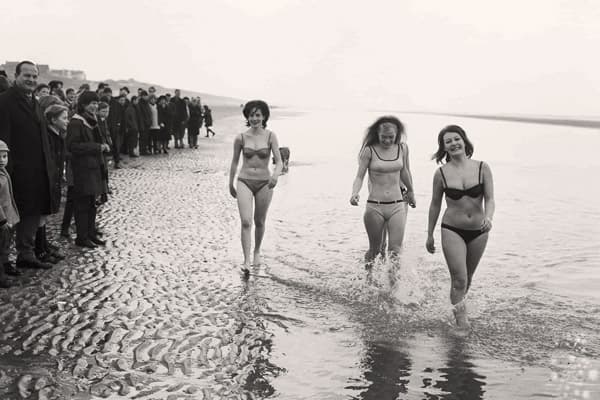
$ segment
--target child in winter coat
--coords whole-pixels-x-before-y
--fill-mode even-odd
[[[11,178],[5,168],[8,162],[8,157],[9,149],[6,143],[0,140],[0,260],[3,264],[0,268],[0,288],[7,288],[11,286],[6,277],[6,274],[15,275],[21,274],[8,260],[11,248],[15,225],[20,221],[19,215],[13,195]]]

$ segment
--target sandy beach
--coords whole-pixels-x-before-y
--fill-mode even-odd
[[[270,337],[251,317],[251,304],[244,301],[243,287],[228,249],[232,234],[239,229],[234,212],[235,203],[226,189],[230,148],[222,134],[213,139],[201,138],[199,150],[172,150],[168,156],[146,157],[130,162],[121,170],[112,171],[110,184],[113,192],[109,202],[100,209],[99,220],[109,242],[105,249],[83,252],[72,244],[64,242],[68,258],[48,272],[28,272],[19,285],[0,293],[0,395],[1,399],[40,398],[80,399],[98,397],[126,396],[130,398],[202,399],[236,398],[246,392],[245,384],[269,343]],[[232,132],[241,119],[232,108],[228,113],[215,108],[215,128],[217,132]],[[58,237],[58,225],[55,217],[52,237]]]

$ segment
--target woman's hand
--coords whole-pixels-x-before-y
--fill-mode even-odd
[[[416,202],[414,194],[414,192],[410,191],[408,192],[406,192],[404,196],[404,200],[413,208],[417,207],[416,206]]]
[[[433,236],[428,236],[426,242],[426,248],[429,253],[433,254],[435,253],[435,249],[434,240]]]
[[[350,204],[354,206],[358,206],[360,196],[358,195],[360,194],[355,194],[351,196],[350,200]]]
[[[482,222],[481,227],[481,231],[484,232],[489,232],[492,228],[492,221],[490,218],[486,217]]]
[[[233,198],[237,198],[237,192],[233,184],[230,184],[229,186],[229,190],[231,195]]]
[[[269,180],[268,186],[270,190],[271,189],[272,189],[277,185],[278,179],[276,176],[272,176]]]

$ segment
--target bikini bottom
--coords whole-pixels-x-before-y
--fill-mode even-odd
[[[238,176],[238,181],[239,181],[246,185],[251,192],[255,195],[265,186],[269,183],[269,180],[261,180],[255,179],[239,178]]]
[[[366,210],[367,212],[370,210],[381,216],[386,222],[390,219],[397,213],[405,210],[405,205],[403,204],[403,200],[399,200],[387,202],[380,202],[371,200],[367,200]]]
[[[486,232],[479,230],[470,230],[457,228],[453,226],[442,223],[441,226],[443,228],[454,232],[460,236],[466,244],[467,244]]]

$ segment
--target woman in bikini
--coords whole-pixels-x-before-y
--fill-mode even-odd
[[[388,228],[388,250],[393,255],[398,255],[402,243],[405,229],[407,212],[406,201],[412,208],[416,205],[415,201],[409,164],[408,146],[401,142],[401,137],[404,133],[404,126],[398,119],[392,116],[386,116],[378,119],[369,127],[365,136],[359,157],[358,171],[352,187],[351,204],[357,207],[359,200],[359,195],[366,172],[369,171],[369,195],[364,216],[364,220],[369,242],[369,249],[365,255],[365,259],[368,268],[380,252],[384,228]],[[408,189],[405,197],[402,192],[403,185]]]
[[[469,325],[465,305],[465,296],[470,287],[473,275],[484,252],[492,225],[492,220],[495,209],[492,174],[489,166],[481,161],[472,160],[473,146],[460,126],[450,125],[441,130],[438,136],[438,150],[431,158],[444,165],[436,170],[433,181],[433,190],[429,213],[428,233],[426,247],[429,253],[435,253],[433,233],[440,212],[442,199],[445,193],[447,207],[442,218],[441,231],[442,250],[448,266],[451,277],[451,290],[450,295],[458,328],[468,329]]]
[[[249,274],[251,243],[251,230],[253,220],[255,227],[255,241],[252,264],[257,265],[261,264],[260,249],[265,230],[265,223],[267,211],[273,195],[273,189],[276,185],[282,169],[282,164],[277,137],[274,133],[266,129],[270,113],[268,105],[264,101],[258,100],[247,102],[243,109],[243,114],[247,121],[248,130],[235,138],[229,178],[229,189],[232,196],[237,199],[241,222],[241,240],[244,257],[242,271],[247,278]],[[271,153],[275,161],[275,169],[271,175],[268,167]],[[237,187],[234,183],[241,153],[243,157],[242,166],[238,174]]]

